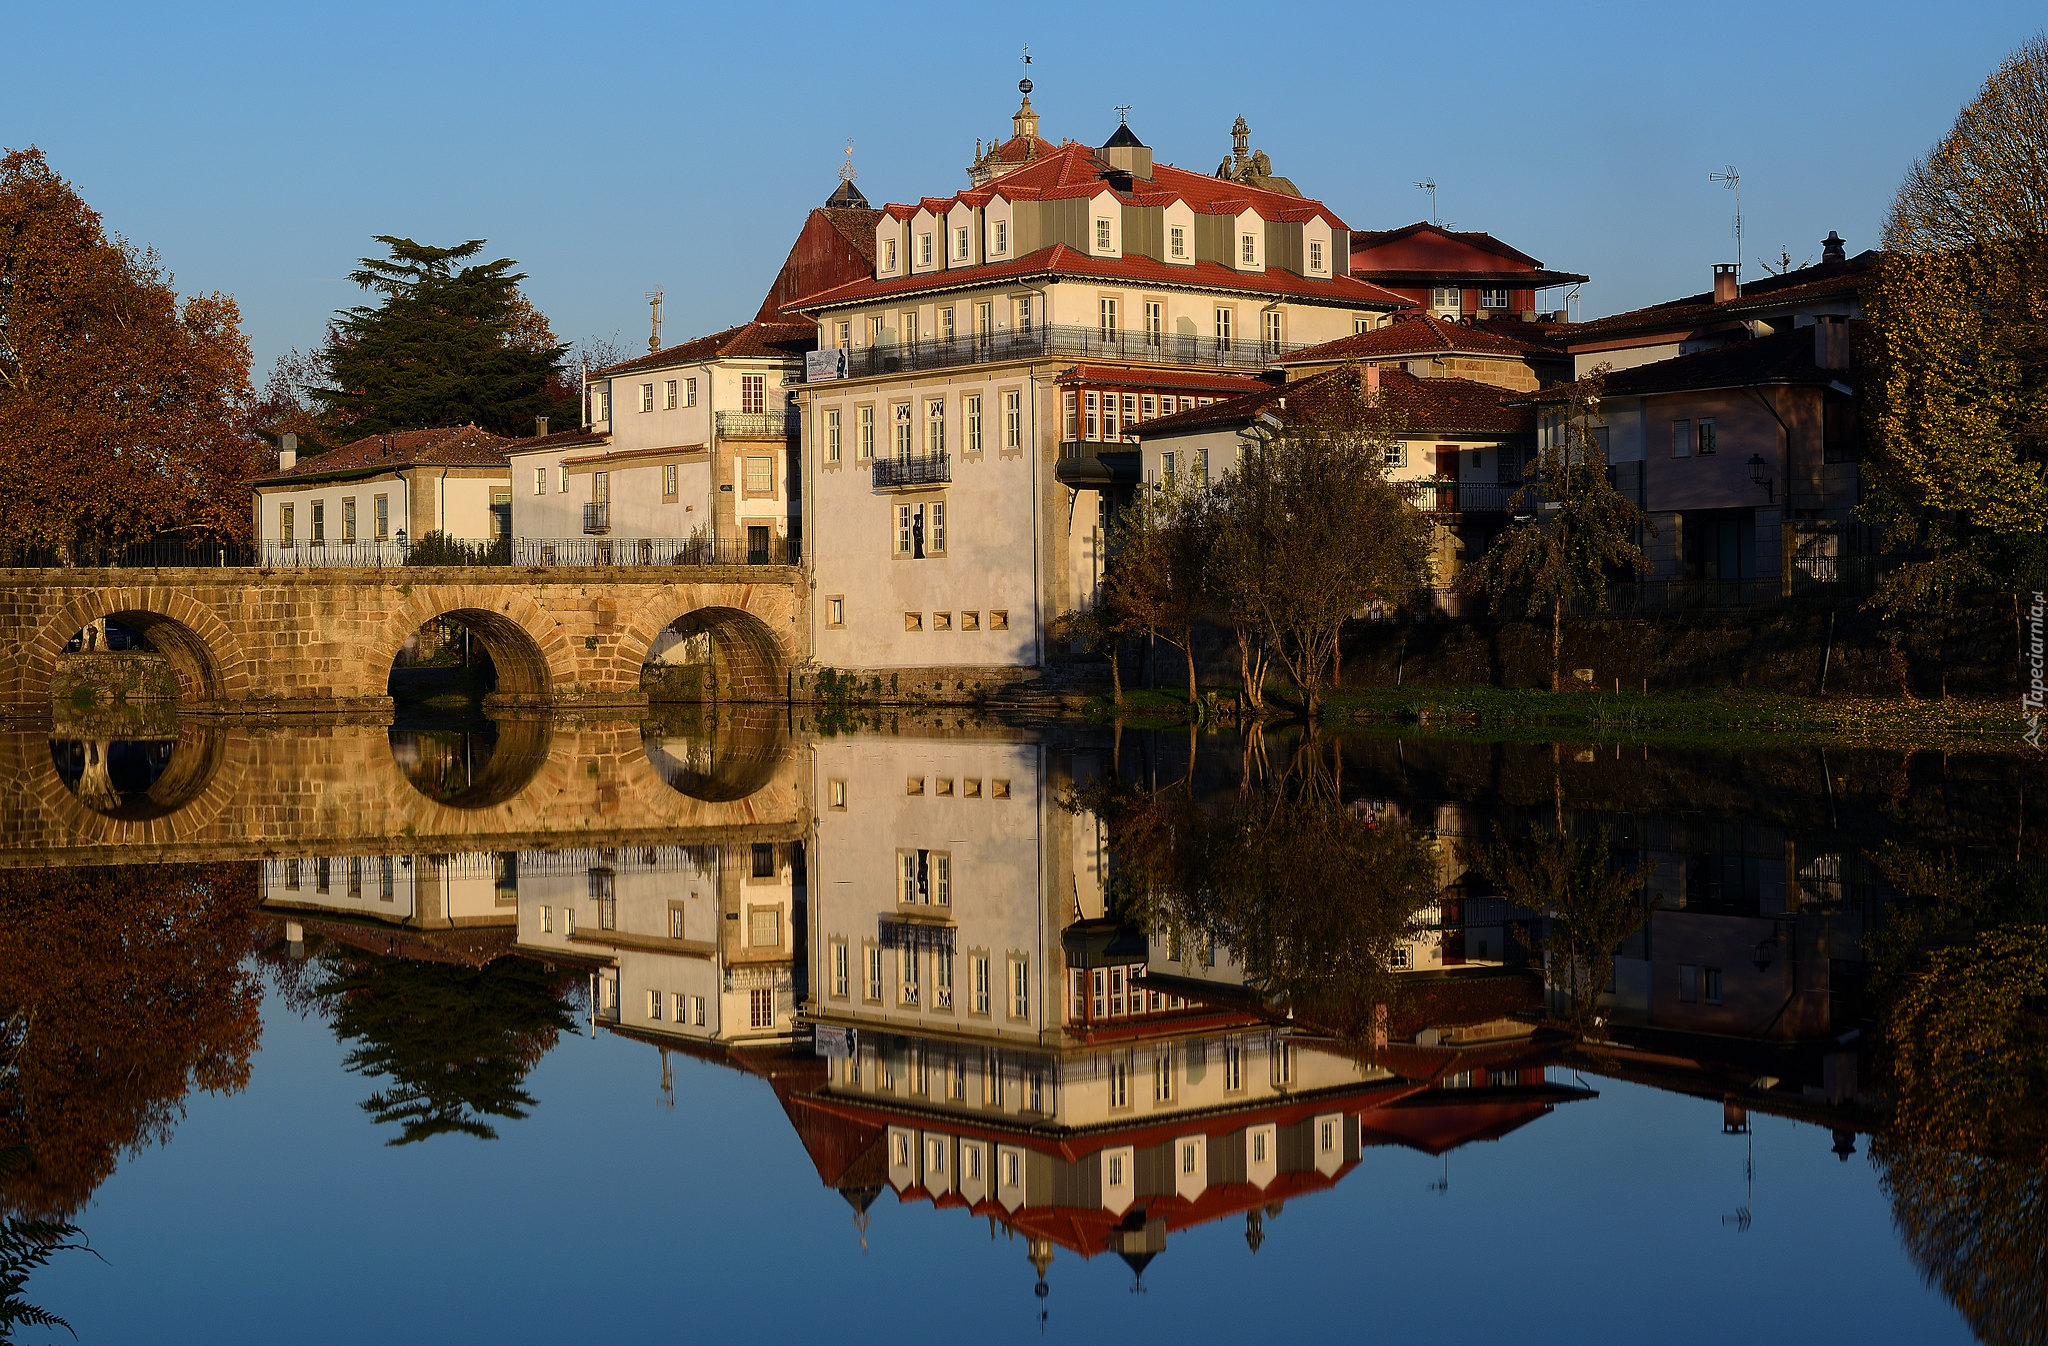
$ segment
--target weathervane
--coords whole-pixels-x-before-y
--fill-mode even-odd
[[[660,331],[662,319],[663,290],[655,289],[644,294],[650,306],[650,336],[648,349],[651,354],[660,349]]]
[[[857,173],[853,160],[853,141],[850,137],[847,142],[845,153],[845,161],[838,170],[838,175],[841,182],[850,184],[856,179]]]

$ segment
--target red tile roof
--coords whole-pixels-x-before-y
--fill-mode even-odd
[[[507,455],[546,449],[580,447],[586,445],[600,445],[608,442],[609,434],[584,428],[554,432],[544,436],[529,437],[510,441],[504,446]]]
[[[1398,369],[1382,369],[1380,376],[1382,405],[1406,416],[1403,433],[1424,434],[1507,435],[1534,433],[1534,411],[1527,405],[1504,405],[1503,399],[1512,396],[1499,387],[1461,378],[1418,378]],[[1327,410],[1341,393],[1348,399],[1350,383],[1360,375],[1348,366],[1327,371],[1282,387],[1274,387],[1139,424],[1128,430],[1142,439],[1162,434],[1252,422],[1261,412],[1271,411],[1285,423],[1303,420]],[[1527,401],[1531,395],[1523,393],[1518,400]]]
[[[1823,368],[1816,361],[1814,329],[1809,326],[1617,371],[1601,379],[1601,391],[1605,397],[1636,396],[1771,384],[1854,385],[1854,370]],[[1537,394],[1522,394],[1527,401],[1568,401],[1574,385],[1560,385]]]
[[[392,472],[414,466],[506,466],[505,447],[509,441],[473,425],[417,430],[369,436],[298,462],[294,468],[253,478],[251,484],[270,485]]]
[[[1419,233],[1428,232],[1459,241],[1479,250],[1534,268],[1542,268],[1539,260],[1481,231],[1459,231],[1445,228],[1427,221],[1417,222],[1390,230],[1370,231],[1356,231],[1351,234],[1352,252],[1365,251]]]
[[[792,358],[815,346],[816,328],[813,322],[773,322],[756,320],[592,372],[592,377],[604,377],[720,358]]]
[[[1393,324],[1277,357],[1272,363],[1283,366],[1307,365],[1354,359],[1368,360],[1449,353],[1512,358],[1566,359],[1562,343],[1550,336],[1552,329],[1516,323],[1512,332],[1486,323],[1467,324],[1452,322],[1427,314],[1416,313],[1399,316]]]
[[[1854,293],[1873,280],[1880,253],[1872,249],[1841,262],[1826,262],[1743,284],[1737,298],[1716,304],[1711,291],[1575,324],[1562,329],[1563,336],[1575,349],[1580,342],[1644,331],[1688,331],[1706,323],[1786,305]]]
[[[1060,243],[1009,262],[936,271],[885,280],[865,278],[790,303],[786,309],[811,311],[863,303],[902,294],[971,288],[999,282],[1065,276],[1124,281],[1168,288],[1270,295],[1355,308],[1395,309],[1410,306],[1408,298],[1346,275],[1315,281],[1287,271],[1242,272],[1209,260],[1180,266],[1141,256],[1097,258]]]

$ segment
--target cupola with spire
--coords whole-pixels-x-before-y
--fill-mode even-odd
[[[1020,107],[1012,117],[1013,137],[999,143],[992,138],[984,150],[978,142],[976,156],[968,171],[971,185],[979,187],[989,181],[1038,158],[1045,145],[1039,133],[1039,118],[1028,97],[1033,87],[1031,79],[1020,80],[1018,87],[1022,97]]]
[[[1100,157],[1111,169],[1124,173],[1135,179],[1149,180],[1153,178],[1152,152],[1135,134],[1124,120],[1101,148]],[[1119,108],[1120,113],[1128,110]]]
[[[868,201],[855,184],[857,173],[852,159],[853,145],[849,138],[845,152],[845,160],[838,170],[839,184],[824,204],[826,208],[851,208],[866,209],[870,208]]]

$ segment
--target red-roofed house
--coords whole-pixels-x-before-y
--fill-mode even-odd
[[[1423,220],[1397,229],[1350,234],[1350,258],[1353,274],[1396,292],[1434,315],[1451,318],[1514,317],[1533,323],[1542,311],[1542,294],[1587,281],[1584,275],[1547,269],[1538,260],[1482,232],[1451,230]]]
[[[398,564],[408,543],[433,532],[469,541],[496,541],[510,535],[510,496],[505,439],[472,425],[396,432],[370,436],[300,461],[293,441],[281,450],[278,469],[251,481],[255,535],[271,564]]]
[[[967,190],[884,207],[876,220],[872,273],[787,304],[817,319],[821,351],[804,385],[808,523],[818,591],[811,645],[819,662],[841,669],[882,671],[1034,666],[1044,662],[1046,622],[1093,599],[1105,497],[1117,484],[1088,443],[1152,414],[1239,390],[1275,356],[1374,326],[1407,301],[1350,273],[1349,228],[1323,203],[1257,184],[1160,165],[1127,126],[1100,148],[1042,138],[1028,102],[1013,119],[1016,135],[978,156]],[[1093,436],[1086,421],[1089,394],[1097,400]]]

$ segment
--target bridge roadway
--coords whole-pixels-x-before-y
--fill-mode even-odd
[[[640,675],[658,636],[710,633],[717,695],[732,701],[781,701],[788,695],[787,670],[805,654],[808,589],[798,567],[745,565],[689,567],[651,565],[589,568],[431,567],[376,569],[0,569],[0,717],[45,717],[56,660],[71,638],[96,619],[109,618],[144,635],[177,674],[180,714],[311,713],[389,709],[388,676],[405,640],[437,617],[461,621],[486,648],[498,672],[497,703],[526,706],[632,706],[646,703]]]
[[[85,782],[76,790],[57,773],[49,730],[0,730],[0,869],[240,860],[318,854],[372,855],[527,850],[583,845],[735,844],[803,837],[811,817],[800,754],[783,730],[780,710],[743,706],[708,738],[644,738],[638,722],[525,716],[501,719],[495,751],[471,787],[451,800],[432,799],[406,778],[383,724],[263,726],[222,720],[181,719],[172,759],[147,795],[122,800]]]

